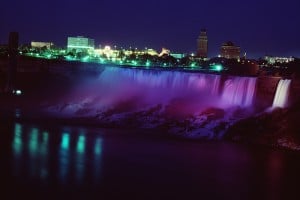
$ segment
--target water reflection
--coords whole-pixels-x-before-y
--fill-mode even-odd
[[[40,177],[45,180],[47,179],[48,175],[48,143],[49,133],[45,131],[42,134],[42,141],[40,147],[41,164],[40,171]]]
[[[38,175],[38,170],[39,172],[38,166],[40,163],[38,162],[39,150],[38,152],[39,143],[38,138],[39,134],[39,130],[36,128],[32,128],[29,134],[28,143],[28,147],[30,162],[29,161],[30,167],[29,166],[30,172],[30,176],[34,177]]]
[[[22,152],[23,143],[22,140],[22,125],[18,123],[15,123],[14,132],[13,147],[13,151],[15,155],[15,156],[19,156]]]
[[[62,183],[64,183],[65,182],[69,171],[70,153],[70,134],[66,132],[63,132],[61,137],[61,143],[59,153],[59,157],[58,155],[59,161],[59,176],[60,178]]]
[[[21,165],[21,161],[23,148],[22,129],[22,125],[18,123],[15,123],[14,130],[14,135],[12,145],[14,160],[13,167],[14,175],[18,175],[20,170]]]
[[[100,176],[101,176],[100,171],[101,173],[101,162],[102,164],[101,160],[102,148],[102,142],[103,144],[102,138],[98,137],[97,137],[94,144],[94,176],[97,178],[94,180],[99,180]]]
[[[84,174],[85,166],[85,144],[86,140],[84,131],[82,129],[81,132],[77,139],[76,152],[77,152],[76,159],[76,175],[77,181],[81,182]]]
[[[44,128],[36,126],[33,127],[19,123],[15,123],[12,141],[13,170],[15,175],[22,175],[28,178],[45,182],[50,182],[50,174],[57,174],[55,179],[58,179],[59,183],[64,184],[70,183],[76,179],[77,184],[83,184],[91,179],[95,181],[99,181],[100,176],[103,141],[101,136],[97,134],[88,134],[85,129],[78,129],[76,128],[50,131]]]

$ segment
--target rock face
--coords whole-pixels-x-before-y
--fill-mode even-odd
[[[282,147],[296,150],[300,150],[300,128],[299,124],[300,112],[300,102],[295,102],[291,107],[284,109],[276,109],[271,112],[265,112],[249,118],[241,120],[229,128],[225,135],[225,138],[230,140],[246,142],[263,144]]]

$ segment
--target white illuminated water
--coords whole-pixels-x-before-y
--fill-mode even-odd
[[[278,84],[274,98],[272,107],[274,108],[276,107],[285,108],[287,106],[288,100],[289,92],[291,81],[291,80],[286,79],[284,80],[280,80]]]

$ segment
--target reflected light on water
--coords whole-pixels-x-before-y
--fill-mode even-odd
[[[94,151],[95,156],[100,156],[102,152],[102,139],[100,138],[98,138],[95,140]]]
[[[13,159],[13,167],[14,175],[18,175],[20,171],[21,167],[21,161],[23,149],[22,129],[22,125],[18,123],[15,123],[14,130],[14,135],[12,143],[12,148],[14,156]]]
[[[76,157],[76,176],[77,180],[79,183],[81,182],[84,175],[85,169],[85,145],[86,140],[84,131],[81,131],[81,132],[77,139],[76,152],[77,152]]]
[[[103,142],[101,137],[97,137],[94,144],[94,176],[97,178],[93,180],[99,180],[101,175],[100,173],[101,171],[101,157],[103,146]]]
[[[77,149],[77,153],[79,154],[83,154],[85,150],[85,136],[83,135],[79,135],[77,144],[77,148],[75,149]]]
[[[11,141],[12,163],[12,171],[16,177],[22,176],[22,178],[46,184],[55,181],[62,185],[75,184],[81,185],[86,183],[93,182],[97,184],[101,182],[101,178],[103,147],[103,139],[101,133],[90,132],[83,128],[63,128],[62,130],[56,129],[47,129],[44,127],[37,126],[20,123],[14,123]]]
[[[36,128],[32,128],[29,134],[28,143],[28,149],[30,162],[29,165],[30,172],[30,176],[34,177],[38,175],[39,169],[39,165],[40,163],[38,161],[40,156],[38,155],[39,153],[39,140],[38,142],[39,130]]]
[[[43,132],[42,135],[42,141],[40,147],[40,157],[41,159],[40,176],[42,179],[46,179],[48,175],[48,145],[48,141],[49,135],[48,137],[48,132]]]
[[[18,123],[15,123],[14,132],[14,136],[13,143],[12,148],[13,146],[13,151],[15,155],[16,156],[20,155],[22,152],[22,148],[23,144],[22,141],[22,125]]]
[[[66,179],[69,169],[69,162],[70,158],[69,154],[70,138],[70,134],[66,132],[62,133],[61,143],[60,147],[59,156],[59,164],[60,178],[63,184],[66,180]]]
[[[31,157],[35,157],[37,155],[38,151],[38,138],[39,130],[36,128],[32,128],[30,133],[29,140],[29,149],[30,155]]]

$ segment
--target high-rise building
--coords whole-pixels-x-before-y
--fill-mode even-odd
[[[200,34],[197,40],[197,56],[201,58],[207,58],[208,46],[208,42],[207,33],[206,29],[201,29]]]
[[[72,51],[75,50],[76,52],[80,52],[85,51],[94,50],[94,39],[87,38],[82,36],[78,36],[76,37],[68,37],[67,46],[68,51]]]
[[[235,46],[234,43],[229,41],[230,42],[227,42],[223,43],[220,50],[221,56],[222,57],[229,59],[240,59],[240,48],[239,46]]]

